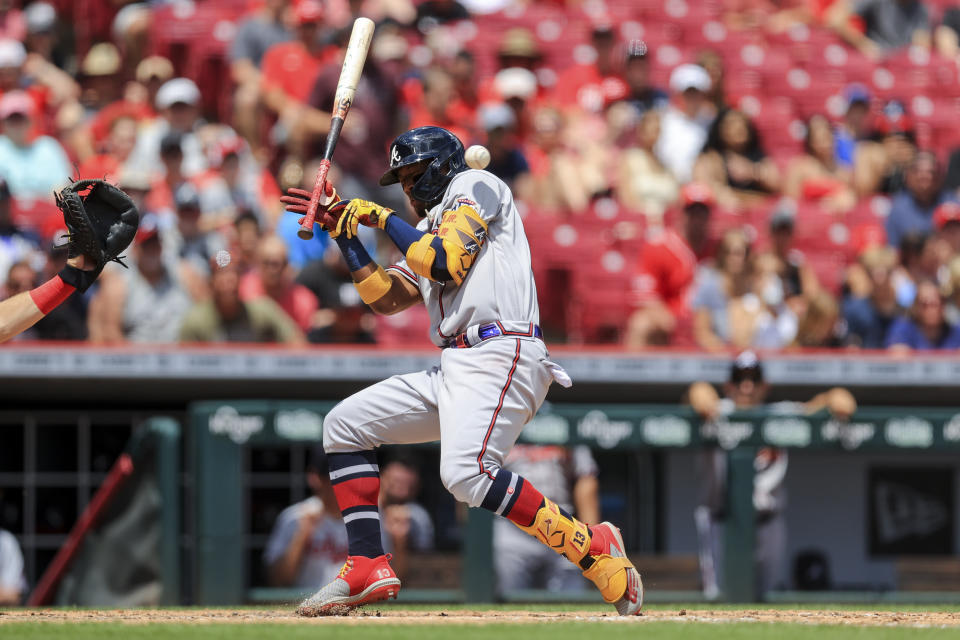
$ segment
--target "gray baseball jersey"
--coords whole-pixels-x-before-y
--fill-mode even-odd
[[[468,170],[456,175],[449,184],[442,201],[430,210],[417,226],[418,230],[437,233],[442,212],[454,210],[463,205],[471,206],[488,225],[486,239],[472,267],[459,288],[451,282],[436,282],[414,273],[403,260],[386,269],[402,276],[419,288],[431,320],[430,339],[438,346],[445,346],[449,340],[472,326],[496,321],[539,324],[539,310],[529,247],[522,222],[508,186],[491,173],[479,170]]]
[[[431,340],[439,346],[446,346],[450,339],[465,331],[469,335],[479,324],[499,322],[508,334],[483,341],[470,340],[471,348],[444,348],[438,368],[390,377],[347,398],[326,415],[324,422],[324,448],[328,453],[370,450],[384,444],[404,444],[441,440],[440,480],[459,501],[479,507],[503,461],[524,427],[540,407],[554,379],[569,387],[570,381],[563,370],[549,360],[544,342],[533,337],[532,326],[540,320],[529,250],[523,226],[508,186],[485,171],[468,170],[453,177],[440,204],[430,210],[418,228],[427,232],[437,230],[441,214],[464,205],[472,206],[488,225],[482,247],[461,285],[435,282],[414,274],[403,260],[389,269],[418,286],[431,319]]]

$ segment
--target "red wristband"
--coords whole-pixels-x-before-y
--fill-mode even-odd
[[[65,283],[58,274],[38,287],[29,292],[33,301],[41,312],[46,315],[59,305],[75,291],[75,287]]]

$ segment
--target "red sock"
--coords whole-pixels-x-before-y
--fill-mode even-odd
[[[381,538],[380,518],[378,503],[380,485],[379,470],[375,455],[372,451],[353,453],[334,453],[328,454],[331,481],[348,535],[348,555],[375,558],[384,554]]]
[[[518,490],[519,495],[509,510],[502,514],[516,524],[525,527],[532,525],[540,508],[545,504],[543,495],[529,482],[520,479]]]

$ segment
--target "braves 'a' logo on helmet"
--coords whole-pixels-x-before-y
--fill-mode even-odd
[[[398,148],[396,145],[393,145],[391,153],[391,165],[398,165],[402,160],[402,158]]]

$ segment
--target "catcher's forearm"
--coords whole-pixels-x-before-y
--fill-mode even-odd
[[[30,291],[19,294],[0,303],[0,342],[6,341],[29,328],[60,304],[76,290],[73,286],[65,283],[58,274],[42,285]]]

